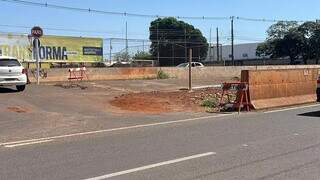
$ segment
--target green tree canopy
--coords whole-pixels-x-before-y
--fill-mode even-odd
[[[133,58],[133,59],[140,60],[152,60],[153,59],[152,55],[148,52],[141,51],[137,51]]]
[[[174,66],[184,62],[186,62],[186,58],[187,54],[185,50],[192,48],[193,50],[193,61],[199,61],[203,60],[207,57],[208,45],[206,38],[202,34],[200,30],[189,24],[182,21],[178,21],[176,18],[171,17],[167,18],[159,18],[151,22],[150,29],[149,27],[150,34],[151,46],[150,53],[152,54],[153,58],[157,60],[159,54],[159,66]],[[186,46],[184,45],[186,41]]]
[[[297,22],[287,22],[281,21],[271,26],[270,27],[267,31],[268,36],[266,41],[258,46],[257,49],[257,55],[260,56],[269,56],[272,58],[280,58],[289,57],[290,59],[290,64],[294,64],[295,60],[302,54],[303,48],[305,44],[304,40],[303,35],[299,30]]]
[[[280,21],[270,26],[267,31],[268,38],[266,39],[270,40],[279,39],[285,38],[283,37],[293,29],[298,27],[299,26],[297,22],[295,21]]]
[[[130,59],[130,54],[128,52],[122,51],[124,52],[119,52],[115,54],[113,58],[115,58],[113,59],[120,62],[121,61],[129,61]]]
[[[257,49],[257,56],[269,56],[273,58],[277,58],[290,57],[290,63],[294,64],[295,59],[302,58],[306,65],[308,59],[316,59],[316,63],[318,63],[320,56],[320,24],[317,22],[308,21],[300,25],[296,22],[285,22],[281,21],[269,27],[267,31],[268,36],[265,42],[260,44]]]
[[[304,44],[302,56],[305,63],[307,63],[307,60],[310,59],[316,59],[316,63],[318,64],[320,55],[320,25],[318,22],[314,22],[308,21],[299,26],[299,30],[303,35],[305,46]]]
[[[316,64],[320,63],[319,62],[320,54],[320,28],[318,25],[317,27],[313,32],[313,34],[310,38],[310,44],[312,45],[310,45],[312,57],[314,57],[316,60]]]

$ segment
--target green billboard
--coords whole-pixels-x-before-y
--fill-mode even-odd
[[[32,60],[32,46],[31,46],[27,35],[20,35],[4,34],[0,34],[0,55],[5,56],[10,56],[15,57],[21,60]]]
[[[42,62],[96,62],[103,61],[103,38],[72,37],[64,36],[42,36],[40,40],[39,56]],[[31,39],[29,39],[27,35],[0,35],[0,55],[13,56],[18,58],[21,60],[29,61],[33,61],[34,59],[33,49],[31,45]]]

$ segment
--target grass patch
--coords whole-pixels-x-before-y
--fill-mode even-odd
[[[157,76],[158,79],[169,79],[169,75],[163,71],[161,70],[159,70]]]
[[[217,112],[219,107],[219,105],[220,103],[218,98],[216,97],[211,97],[209,98],[208,98],[204,100],[203,101],[201,104],[202,107],[204,107],[206,112],[210,113]]]
[[[219,105],[219,99],[217,98],[212,97],[212,98],[205,99],[201,104],[201,106],[205,107],[206,108],[217,108]]]

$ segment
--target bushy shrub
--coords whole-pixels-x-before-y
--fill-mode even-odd
[[[208,108],[217,108],[219,106],[219,102],[218,98],[207,98],[209,99],[205,99],[202,103],[201,106]]]
[[[163,71],[161,70],[159,70],[158,73],[157,78],[160,79],[168,79],[169,77],[169,75]]]

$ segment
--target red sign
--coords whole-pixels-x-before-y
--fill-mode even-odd
[[[43,32],[42,28],[41,28],[37,26],[36,26],[34,27],[33,27],[31,31],[31,35],[36,38],[40,38],[43,34]]]

